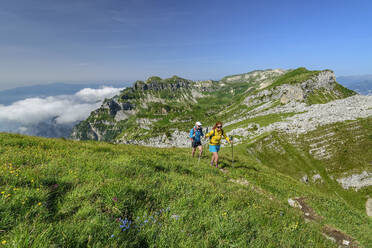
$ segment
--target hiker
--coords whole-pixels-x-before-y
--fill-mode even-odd
[[[204,136],[202,129],[202,125],[199,121],[197,122],[196,122],[194,127],[190,130],[190,139],[192,142],[192,157],[194,157],[197,146],[199,149],[199,157],[201,157],[203,150],[203,148],[201,142],[201,137],[205,137]]]
[[[218,168],[218,158],[219,160],[218,154],[220,147],[222,137],[224,137],[231,145],[232,143],[232,142],[225,134],[222,128],[222,124],[221,122],[217,122],[212,129],[212,131],[205,135],[205,138],[209,137],[210,139],[209,146],[209,150],[212,154],[211,165],[212,167],[215,162],[215,167]]]

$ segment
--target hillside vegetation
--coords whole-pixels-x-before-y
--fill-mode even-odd
[[[119,95],[105,101],[100,108],[92,112],[90,116],[75,127],[72,138],[79,140],[99,140],[120,143],[142,144],[153,145],[166,142],[170,146],[186,146],[179,143],[180,136],[190,129],[196,121],[201,121],[206,127],[214,124],[217,118],[225,123],[241,119],[249,119],[250,115],[294,102],[303,103],[310,105],[324,103],[354,95],[353,91],[347,89],[337,83],[333,72],[329,70],[319,71],[310,71],[303,67],[293,70],[263,70],[225,77],[219,81],[200,81],[196,82],[175,76],[168,79],[162,79],[158,77],[151,77],[145,81],[136,81],[133,86],[122,91]],[[234,128],[240,128],[239,124],[235,124]],[[183,132],[178,136],[174,134],[178,132]]]
[[[341,232],[352,247],[371,247],[372,219],[366,215],[364,205],[367,197],[372,195],[371,186],[358,191],[344,189],[335,181],[339,176],[352,173],[358,173],[368,168],[372,160],[372,117],[355,121],[325,126],[307,134],[297,136],[271,132],[249,142],[234,147],[234,163],[232,164],[230,147],[222,148],[221,170],[209,166],[209,157],[203,157],[200,162],[189,157],[190,149],[172,148],[154,148],[129,145],[116,145],[93,141],[75,141],[30,137],[11,134],[0,134],[0,241],[3,247],[250,247],[337,247],[341,243],[335,243],[324,236],[332,237],[332,232]],[[310,216],[298,208],[289,207],[288,198],[296,199],[309,209]],[[321,181],[300,182],[304,173],[311,178],[315,173],[320,175]],[[328,145],[328,154],[317,154],[310,149]]]

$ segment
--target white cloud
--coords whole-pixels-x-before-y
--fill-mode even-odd
[[[18,132],[16,130],[25,131],[27,126],[37,124],[41,122],[50,120],[56,117],[57,124],[71,124],[86,119],[93,110],[97,109],[105,98],[110,98],[119,93],[124,88],[102,87],[104,88],[97,89],[85,88],[73,95],[68,95],[52,96],[44,98],[29,98],[15,102],[8,106],[0,105],[0,131],[11,131]],[[12,129],[12,124],[14,128]]]
[[[77,97],[85,101],[86,102],[95,102],[98,100],[104,100],[105,98],[109,98],[115,95],[121,90],[123,90],[123,88],[104,87],[100,89],[98,89],[86,88],[81,90],[74,95]]]

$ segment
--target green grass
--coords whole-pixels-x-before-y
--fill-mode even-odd
[[[229,172],[224,173],[209,166],[209,155],[202,158],[200,164],[189,156],[189,149],[160,149],[126,145],[117,145],[95,142],[79,142],[60,139],[48,139],[0,133],[0,241],[6,241],[5,247],[47,247],[51,246],[74,247],[292,247],[337,247],[333,243],[323,237],[321,231],[323,224],[329,224],[347,233],[359,241],[362,247],[367,247],[371,242],[372,220],[366,216],[363,207],[365,196],[372,193],[368,188],[360,192],[343,190],[330,176],[339,174],[337,163],[354,168],[365,169],[365,161],[372,160],[372,155],[368,149],[372,144],[368,135],[358,143],[352,140],[353,131],[348,131],[347,125],[328,126],[338,134],[347,137],[345,145],[336,144],[336,152],[343,152],[347,146],[347,153],[329,161],[316,160],[307,153],[310,144],[305,140],[323,135],[328,129],[320,129],[298,139],[297,145],[289,141],[289,136],[273,133],[262,137],[255,142],[234,147],[234,166],[231,165],[231,150],[226,147],[221,150],[221,166]],[[319,222],[306,223],[299,210],[288,207],[287,198],[304,195],[317,213],[325,217]],[[303,184],[298,180],[302,173],[312,173],[319,172],[326,181],[322,184]],[[121,231],[117,218],[130,219],[133,223],[129,230]],[[366,134],[370,133],[371,119],[357,121]],[[232,179],[246,179],[250,186],[240,185],[230,181]],[[284,149],[284,154],[272,147],[271,142]]]
[[[348,89],[337,83],[336,83],[333,90],[331,91],[324,90],[317,89],[319,90],[314,90],[312,93],[307,96],[306,101],[309,105],[314,104],[323,104],[337,99],[349,97],[356,94],[354,91]]]
[[[244,128],[253,123],[258,125],[262,127],[267,126],[273,123],[281,121],[287,118],[295,115],[299,113],[282,113],[270,114],[247,119],[241,121],[233,124],[226,127],[226,131],[230,131],[239,127]]]
[[[285,74],[281,76],[276,80],[269,86],[264,89],[269,89],[285,84],[295,84],[303,82],[309,79],[314,76],[318,75],[321,71],[310,71],[303,67],[300,67]]]

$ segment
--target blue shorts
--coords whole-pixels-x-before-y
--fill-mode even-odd
[[[209,145],[209,151],[212,152],[218,152],[220,149],[220,145]]]

